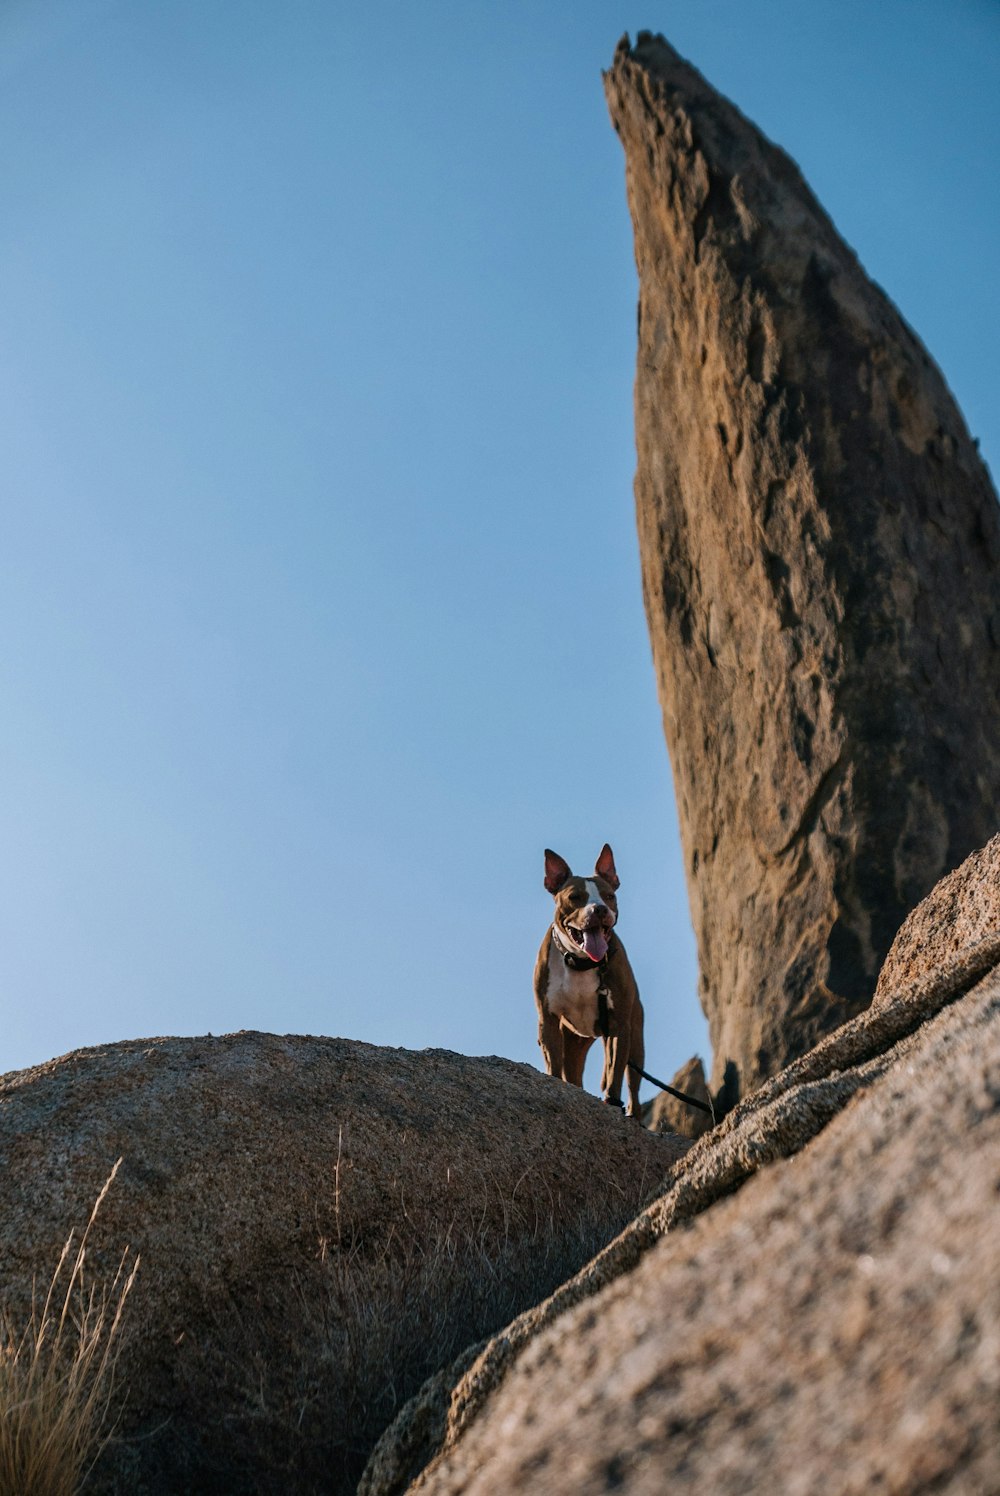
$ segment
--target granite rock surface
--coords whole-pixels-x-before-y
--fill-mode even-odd
[[[891,1001],[893,993],[927,973],[975,950],[989,951],[1000,936],[1000,834],[968,857],[954,872],[942,879],[929,896],[920,903],[905,920],[892,945],[877,984],[873,1005],[879,1007]]]
[[[939,878],[994,833],[1000,797],[1000,509],[990,478],[938,368],[887,297],[871,282],[792,163],[661,38],[641,32],[634,47],[624,38],[604,82],[612,120],[623,145],[639,282],[635,491],[645,602],[676,793],[714,1062],[712,1087],[743,1095],[869,1003],[881,963],[902,920]]]

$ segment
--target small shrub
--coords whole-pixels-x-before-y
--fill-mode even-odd
[[[88,1239],[100,1207],[122,1162],[120,1158],[100,1193],[76,1250],[72,1231],[68,1237],[41,1304],[34,1293],[28,1324],[18,1327],[5,1307],[0,1312],[0,1496],[74,1496],[110,1435],[108,1416],[124,1306],[138,1270],[138,1256],[129,1268],[127,1248],[111,1284],[98,1290],[85,1273]]]

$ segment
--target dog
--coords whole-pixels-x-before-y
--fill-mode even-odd
[[[574,876],[563,858],[546,848],[544,886],[555,898],[555,919],[542,941],[535,967],[534,989],[539,1018],[539,1040],[548,1074],[581,1087],[587,1053],[598,1035],[604,1039],[604,1066],[601,1087],[605,1103],[622,1107],[622,1080],[627,1077],[629,1100],[628,1117],[639,1118],[639,1074],[628,1065],[644,1066],[643,1012],[636,981],[624,947],[614,930],[617,919],[616,893],[620,885],[610,845],[605,844],[598,858],[592,878]]]

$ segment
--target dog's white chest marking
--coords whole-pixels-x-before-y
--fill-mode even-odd
[[[545,1000],[546,1007],[554,1017],[559,1017],[565,1025],[581,1037],[593,1038],[598,1036],[598,994],[599,980],[597,970],[575,970],[567,966],[553,939],[550,946],[548,961],[548,982]]]

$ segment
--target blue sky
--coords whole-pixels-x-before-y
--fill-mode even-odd
[[[7,0],[0,12],[0,271],[0,419],[5,457],[0,524],[0,969],[4,1006],[0,1070],[122,1037],[262,1028],[538,1059],[530,969],[549,914],[540,854],[549,844],[584,871],[610,839],[622,874],[621,925],[647,1007],[647,1063],[665,1077],[706,1043],[667,762],[642,611],[632,511],[635,278],[620,148],[606,115],[600,77],[623,30],[659,29],[798,162],[835,222],[938,359],[993,469],[998,461],[1000,6],[990,1],[677,0],[636,10],[615,3],[387,4],[260,0]]]

